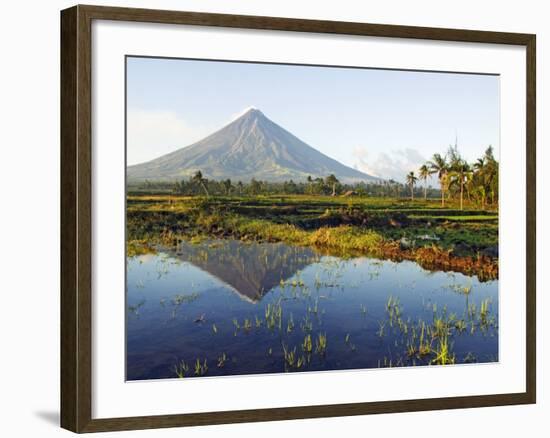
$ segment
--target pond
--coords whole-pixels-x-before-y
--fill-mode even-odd
[[[154,253],[127,258],[127,345],[126,378],[131,380],[329,370],[490,362],[498,361],[498,280],[481,282],[477,278],[450,272],[429,272],[412,262],[393,262],[365,257],[343,258],[322,254],[309,248],[295,247],[279,243],[248,243],[232,240],[219,240],[192,244],[183,242],[174,250],[159,248]]]

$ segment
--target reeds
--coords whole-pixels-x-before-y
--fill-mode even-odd
[[[320,333],[319,333],[316,339],[316,352],[321,355],[323,356],[326,354],[327,344],[327,339],[326,334]]]
[[[185,361],[181,360],[179,363],[174,366],[174,370],[178,378],[184,378],[189,370],[189,366],[188,365]]]
[[[304,338],[304,339],[302,343],[302,347],[303,351],[307,354],[311,354],[313,351],[313,346],[312,339],[310,334],[307,334]]]
[[[223,352],[218,358],[217,362],[217,366],[218,368],[222,368],[224,367],[227,360],[227,357],[225,352]]]
[[[195,376],[205,376],[208,371],[207,361],[206,357],[202,363],[198,357],[195,362],[194,371]]]

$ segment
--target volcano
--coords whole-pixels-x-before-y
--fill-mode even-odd
[[[127,167],[127,182],[152,181],[172,181],[188,178],[200,169],[204,177],[216,180],[229,179],[247,182],[253,178],[264,181],[279,182],[292,179],[296,182],[306,181],[307,176],[324,178],[333,173],[341,182],[348,183],[376,181],[377,178],[347,166],[323,154],[268,118],[259,109],[250,109],[241,116],[216,132],[193,144],[147,162]]]

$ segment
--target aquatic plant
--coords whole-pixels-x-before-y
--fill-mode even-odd
[[[139,316],[139,309],[143,306],[145,305],[145,300],[141,300],[140,302],[135,305],[132,305],[128,306],[128,311],[136,316]]]
[[[449,343],[448,334],[439,337],[437,346],[434,352],[436,357],[430,363],[440,365],[455,364],[455,357],[454,353],[451,353]]]
[[[310,316],[306,313],[303,318],[301,325],[302,331],[307,332],[311,332],[313,329],[313,323],[309,317]]]
[[[178,306],[184,303],[189,303],[195,301],[201,295],[197,293],[192,293],[190,294],[176,294],[172,299],[172,303],[177,306]]]
[[[464,285],[465,286],[461,285],[453,284],[449,286],[451,290],[452,290],[460,294],[468,296],[471,293],[472,289],[472,284]]]
[[[379,321],[379,330],[378,328],[377,334],[379,337],[383,337],[384,335],[384,331],[386,323],[383,321]]]
[[[174,366],[174,370],[178,378],[184,378],[189,370],[189,366],[187,365],[185,361],[181,360],[179,363]]]
[[[313,350],[313,346],[312,339],[310,334],[307,334],[304,338],[303,342],[302,343],[302,348],[305,353],[310,354],[311,354]]]
[[[281,330],[282,320],[282,307],[280,302],[272,304],[270,303],[266,304],[265,312],[265,316],[266,326],[270,329],[277,327]]]
[[[482,325],[486,325],[488,321],[489,305],[489,299],[488,299],[481,301],[480,308],[480,317]]]
[[[285,344],[283,342],[282,346],[283,350],[283,354],[285,362],[285,364],[289,367],[294,367],[296,359],[296,348],[292,349],[294,350],[289,350]]]
[[[291,312],[288,320],[287,323],[287,333],[291,333],[294,328],[294,325],[293,316]]]
[[[316,315],[318,314],[319,310],[319,305],[318,307],[319,301],[319,300],[317,297],[314,301],[313,306],[314,307],[308,306],[308,312],[313,314]]]
[[[397,325],[402,327],[403,329],[401,317],[402,313],[402,308],[400,304],[399,298],[397,298],[390,296],[387,301],[386,306],[386,310],[388,314],[389,318],[389,323],[392,327],[397,324]]]
[[[316,340],[316,352],[321,355],[323,355],[326,353],[327,345],[327,339],[326,334],[319,333]]]
[[[206,357],[202,363],[201,362],[199,358],[197,358],[195,364],[194,368],[194,372],[195,376],[204,376],[207,372],[208,370],[207,361]]]
[[[218,358],[217,362],[217,366],[218,368],[222,368],[224,367],[227,360],[227,357],[225,352],[223,352]]]

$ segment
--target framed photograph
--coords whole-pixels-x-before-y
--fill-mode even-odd
[[[535,403],[535,163],[535,35],[496,32],[88,6],[76,6],[61,12],[61,267],[61,426],[75,433]]]

